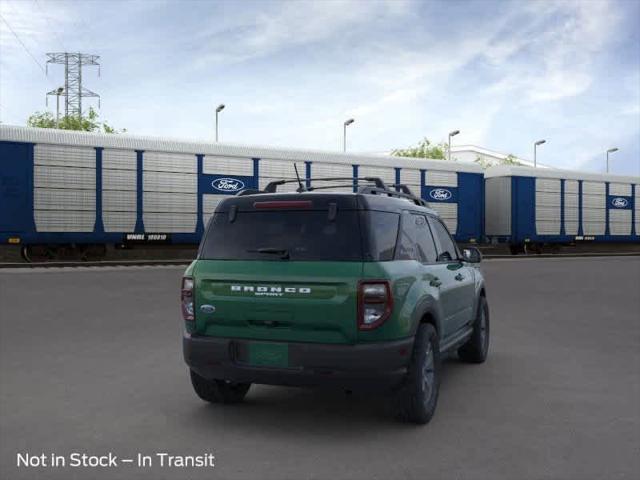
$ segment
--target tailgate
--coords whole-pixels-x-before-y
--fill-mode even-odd
[[[280,341],[329,343],[340,344],[355,343],[357,331],[357,286],[362,274],[363,263],[359,262],[301,261],[296,262],[267,261],[199,260],[194,275],[196,280],[195,291],[196,333],[211,336]]]

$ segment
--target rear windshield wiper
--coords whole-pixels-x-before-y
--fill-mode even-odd
[[[270,247],[262,247],[264,248],[253,249],[249,249],[245,251],[252,253],[260,253],[269,254],[280,255],[280,258],[287,261],[290,257],[289,253],[287,249]]]

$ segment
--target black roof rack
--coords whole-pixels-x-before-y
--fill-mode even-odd
[[[391,197],[406,199],[413,202],[418,205],[427,207],[427,203],[422,199],[414,194],[406,184],[394,184],[387,186],[380,177],[323,177],[321,178],[314,178],[283,180],[273,181],[267,184],[264,190],[249,189],[241,191],[237,195],[241,196],[246,195],[272,193],[277,193],[277,187],[289,183],[296,183],[300,185],[296,190],[299,193],[308,192],[318,190],[336,188],[350,188],[363,181],[373,185],[359,186],[358,193],[376,195],[385,195]],[[321,182],[349,181],[349,183],[315,186],[309,185],[312,182]]]

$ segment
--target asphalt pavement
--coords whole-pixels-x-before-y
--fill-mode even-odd
[[[481,265],[487,279],[492,325],[491,354],[484,365],[465,365],[452,358],[445,363],[438,409],[432,422],[424,427],[398,423],[390,416],[384,399],[373,395],[260,386],[251,389],[244,404],[232,406],[206,405],[193,394],[182,358],[179,295],[180,267],[121,267],[18,270],[0,270],[0,478],[5,479],[327,479],[597,479],[638,478],[640,470],[640,257],[490,260]],[[138,467],[135,462],[114,467],[16,467],[18,455],[60,455],[68,461],[72,452],[136,459],[138,453],[152,457],[153,467]],[[215,454],[215,467],[160,467],[157,452],[178,455]]]

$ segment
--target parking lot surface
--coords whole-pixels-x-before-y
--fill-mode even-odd
[[[133,479],[138,478],[169,479],[415,479],[592,479],[637,478],[640,462],[640,257],[494,260],[483,263],[492,315],[492,341],[489,359],[484,365],[465,365],[454,359],[446,360],[438,410],[432,422],[425,427],[397,423],[389,416],[384,399],[369,395],[258,386],[251,389],[244,404],[233,406],[206,405],[193,394],[181,355],[181,322],[178,302],[181,268],[149,267],[28,270],[0,270],[0,479]],[[17,453],[69,455],[72,451],[125,457],[160,452],[183,455],[215,454],[215,468],[138,468],[132,465],[101,469],[16,467]]]

